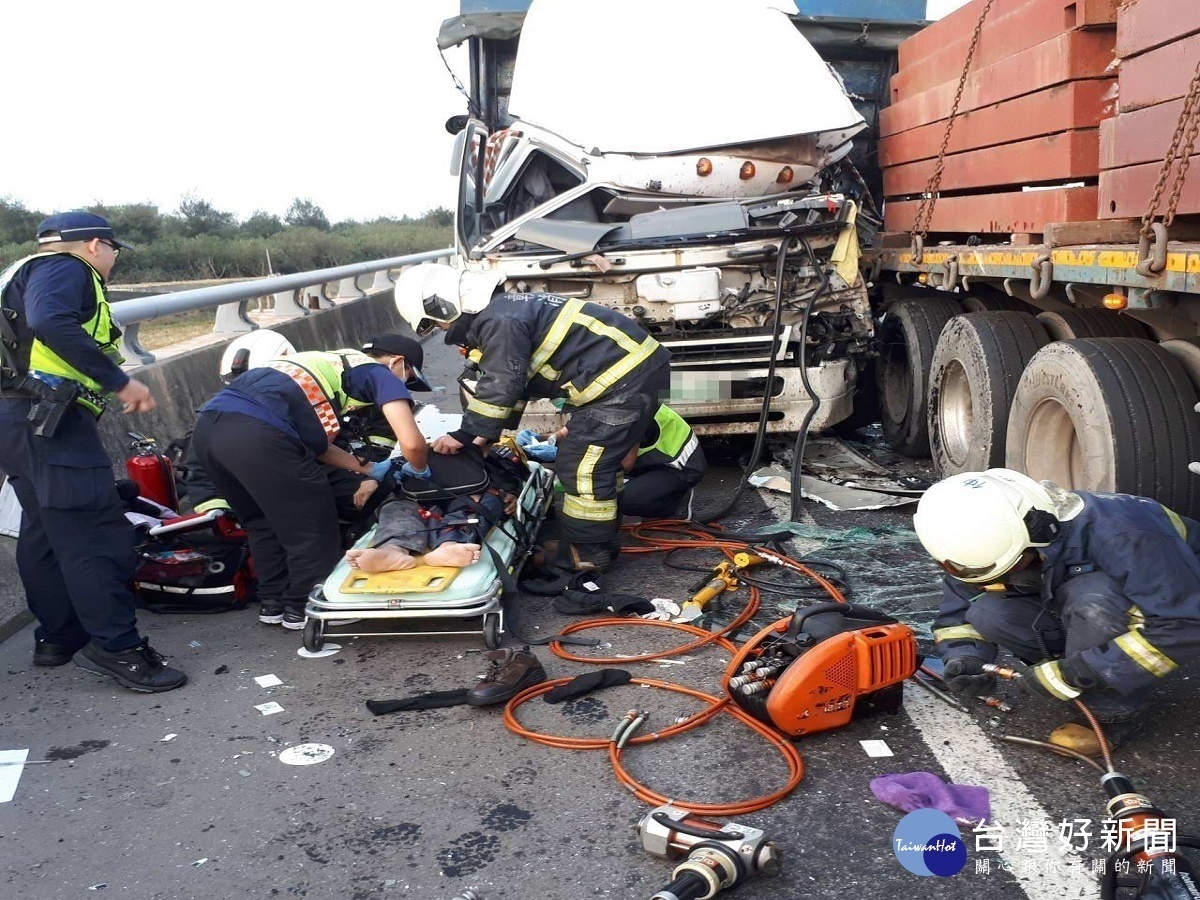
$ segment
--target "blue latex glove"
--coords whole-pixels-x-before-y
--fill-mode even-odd
[[[538,442],[522,447],[529,458],[539,462],[555,462],[557,454],[557,448],[556,444],[548,442]]]
[[[519,446],[525,447],[541,441],[540,435],[532,429],[521,429],[518,433],[517,438],[517,442]]]
[[[377,482],[382,482],[392,468],[394,460],[390,458],[376,463],[372,467],[369,477]]]
[[[425,479],[431,478],[432,473],[427,463],[425,468],[421,470],[416,469],[407,461],[401,466],[401,475],[404,476]]]

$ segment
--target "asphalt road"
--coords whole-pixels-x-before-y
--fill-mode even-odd
[[[5,897],[39,900],[116,896],[139,899],[304,897],[313,900],[452,899],[471,886],[485,900],[649,897],[669,880],[671,865],[642,852],[631,827],[646,809],[615,780],[604,753],[554,750],[506,731],[499,709],[452,708],[372,717],[363,701],[469,686],[484,669],[480,642],[470,638],[346,640],[339,654],[317,660],[298,657],[299,635],[259,624],[251,610],[206,617],[145,615],[143,625],[156,647],[191,675],[186,688],[159,696],[135,694],[73,666],[39,671],[30,666],[31,629],[0,643],[0,750],[29,748],[29,759],[52,762],[24,767],[12,801],[0,804],[0,861]],[[800,741],[806,772],[800,788],[777,805],[739,820],[767,831],[783,850],[783,873],[736,889],[745,900],[901,896],[1011,900],[1097,896],[1096,884],[1077,863],[1097,855],[1098,823],[1088,851],[1063,857],[1052,850],[1061,821],[1102,818],[1102,798],[1092,769],[994,740],[1002,731],[1041,738],[1057,714],[1011,696],[1017,710],[1006,716],[980,705],[963,714],[906,687],[905,710]],[[919,771],[986,787],[1003,828],[1004,853],[978,852],[969,833],[967,867],[952,878],[921,877],[902,869],[889,848],[900,813],[874,799],[868,784],[879,774]],[[834,513],[809,502],[802,518],[815,536],[792,547],[845,565],[857,598],[892,612],[923,632],[933,616],[936,572],[908,537],[905,512]],[[732,721],[721,719],[680,737],[629,751],[626,760],[634,776],[665,795],[723,803],[774,791],[787,777],[781,758],[764,740]],[[1189,831],[1199,789],[1194,678],[1184,670],[1163,690],[1151,728],[1119,756],[1123,769]],[[606,737],[631,706],[651,711],[650,727],[661,727],[696,705],[679,694],[625,685],[555,707],[536,700],[519,713],[525,726],[558,734]],[[664,567],[661,555],[626,556],[604,583],[612,590],[682,599],[696,575]],[[630,672],[714,692],[727,654],[704,649],[676,664],[633,663]],[[784,498],[749,491],[730,524],[741,529],[787,519]],[[657,629],[613,629],[602,634],[611,654],[633,654],[679,643]],[[719,461],[702,487],[702,502],[718,505],[737,479],[736,456],[711,447]],[[568,622],[539,597],[523,599],[525,628],[550,634]],[[332,759],[302,768],[281,763],[281,750],[308,741],[333,747]],[[589,668],[537,650],[551,677],[578,675]],[[771,596],[758,624],[786,614],[790,598]],[[869,757],[859,741],[884,740],[894,756]],[[1054,833],[1040,851],[1035,825],[1043,816]],[[454,360],[426,365],[442,383]],[[267,716],[254,707],[271,700],[284,710]],[[280,685],[262,688],[253,679],[271,673]],[[17,588],[7,576],[1,590],[11,596]]]

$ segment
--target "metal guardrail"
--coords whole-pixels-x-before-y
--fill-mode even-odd
[[[140,344],[137,327],[143,322],[164,316],[201,309],[217,308],[213,332],[228,333],[249,331],[260,327],[248,318],[248,303],[254,299],[274,294],[276,315],[289,318],[310,314],[309,299],[316,300],[318,309],[333,306],[328,289],[331,284],[338,284],[337,295],[338,300],[361,299],[369,294],[358,287],[357,279],[362,275],[376,274],[368,293],[378,293],[392,288],[390,271],[416,264],[438,260],[454,255],[453,248],[437,250],[305,272],[124,300],[112,304],[112,316],[123,330],[122,349],[125,358],[147,364],[156,358]]]

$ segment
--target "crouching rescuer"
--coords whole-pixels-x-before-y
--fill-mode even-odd
[[[958,693],[987,694],[995,678],[984,670],[1002,646],[1024,663],[1018,667],[1021,687],[1035,697],[1064,703],[1079,697],[1101,721],[1114,747],[1136,735],[1154,685],[1200,651],[1200,524],[1149,499],[1130,495],[1069,491],[1011,470],[995,469],[949,477],[924,493],[913,522],[922,544],[947,572],[933,636],[945,663],[945,683]],[[1099,741],[1080,718],[1054,729],[1049,742],[1093,756],[1100,755]]]
[[[400,314],[420,336],[443,330],[446,343],[480,351],[482,375],[465,411],[461,430],[438,439],[432,446],[438,452],[455,452],[469,443],[494,442],[505,428],[516,428],[527,400],[538,397],[562,402],[569,416],[567,434],[559,441],[555,472],[563,485],[562,534],[554,564],[569,570],[604,569],[612,562],[619,524],[617,493],[622,460],[647,432],[670,386],[669,352],[630,319],[598,304],[544,294],[497,292],[502,275],[458,270],[444,264],[429,264],[407,269],[396,284],[396,303]]]

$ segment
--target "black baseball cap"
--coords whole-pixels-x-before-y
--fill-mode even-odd
[[[39,244],[44,245],[61,242],[87,241],[97,238],[107,240],[124,249],[133,249],[132,246],[116,238],[114,231],[106,219],[98,215],[78,211],[51,215],[37,226],[36,237]]]
[[[397,333],[383,333],[369,338],[362,346],[362,351],[367,354],[385,354],[402,356],[414,372],[414,376],[406,381],[406,385],[412,390],[431,391],[430,386],[420,371],[423,364],[423,347],[417,340]]]

